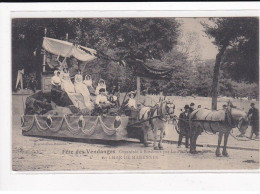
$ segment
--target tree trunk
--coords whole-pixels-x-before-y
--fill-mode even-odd
[[[219,52],[216,56],[215,66],[214,67],[214,71],[212,87],[212,110],[217,110],[217,105],[218,89],[218,83],[219,73],[221,61],[221,59],[226,49],[226,46],[224,46]]]

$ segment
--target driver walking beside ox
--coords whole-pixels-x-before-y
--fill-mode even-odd
[[[190,113],[189,112],[190,108],[189,105],[185,105],[184,109],[185,111],[180,114],[179,119],[180,119],[178,123],[178,126],[180,130],[179,134],[178,147],[181,147],[181,145],[183,137],[185,137],[185,147],[188,148],[189,146],[189,117]]]
[[[258,109],[255,108],[255,104],[253,103],[251,103],[251,108],[249,109],[248,116],[250,120],[250,124],[252,127],[250,138],[251,140],[253,136],[254,133],[256,135],[256,139],[259,139],[259,116]]]

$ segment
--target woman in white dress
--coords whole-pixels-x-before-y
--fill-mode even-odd
[[[54,75],[51,79],[52,88],[55,87],[55,88],[60,89],[61,85],[60,72],[57,70],[55,70],[54,73]]]
[[[107,94],[105,81],[102,79],[100,79],[97,88],[96,86],[96,90],[95,94],[98,95],[99,95],[99,92],[101,88],[104,88],[105,92],[103,93]]]
[[[75,86],[75,90],[78,94],[79,93],[83,96],[86,107],[91,107],[90,96],[90,94],[88,88],[86,86],[83,82],[83,78],[80,70],[79,72],[78,70],[78,74],[75,75],[75,80],[74,84]]]
[[[63,72],[62,70],[60,75],[61,79],[61,87],[65,92],[69,94],[73,94],[75,93],[75,89],[73,83],[71,82],[70,75],[66,68],[65,68]]]
[[[90,93],[90,94],[94,94],[95,96],[95,91],[92,84],[92,80],[91,75],[87,75],[86,74],[85,79],[83,82],[87,87]]]

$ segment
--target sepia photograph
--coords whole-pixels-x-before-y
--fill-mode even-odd
[[[114,171],[160,171],[229,170],[259,170],[259,17],[85,17],[69,18],[11,17],[12,125],[11,129],[12,143],[12,171],[22,172],[71,171],[83,172]]]

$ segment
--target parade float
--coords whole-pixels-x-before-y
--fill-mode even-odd
[[[71,97],[65,92],[61,93],[51,89],[51,78],[53,75],[53,71],[49,72],[46,71],[46,64],[47,62],[46,53],[50,53],[55,56],[60,56],[64,58],[73,57],[80,61],[88,62],[98,57],[97,51],[80,45],[76,45],[67,41],[45,37],[43,39],[43,64],[41,82],[41,90],[34,94],[26,98],[25,105],[24,115],[21,116],[21,122],[22,134],[26,136],[31,136],[57,138],[64,138],[102,140],[111,140],[115,141],[122,140],[126,140],[129,138],[134,138],[142,140],[143,133],[140,125],[138,125],[138,111],[127,116],[120,111],[111,111],[105,115],[92,114],[91,112],[88,112],[84,106],[82,94],[74,94],[75,100],[71,100]],[[153,78],[163,78],[172,74],[172,70],[158,70],[150,67],[136,60],[136,64],[130,64],[135,67],[137,83],[137,102],[140,95],[140,76],[148,75]],[[137,123],[136,126],[132,123]]]

